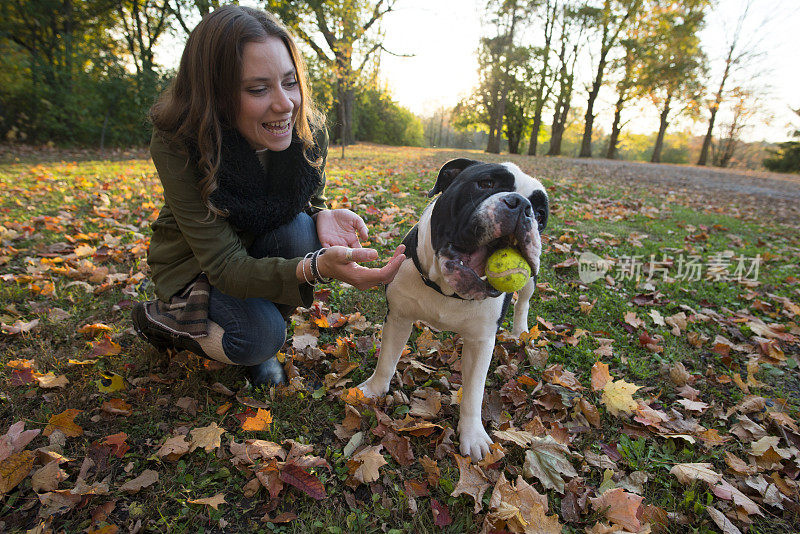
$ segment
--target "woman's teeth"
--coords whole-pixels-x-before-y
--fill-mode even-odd
[[[262,125],[266,130],[275,135],[281,135],[285,134],[289,132],[291,128],[291,120],[285,120],[283,121],[278,121],[274,122],[262,123]]]

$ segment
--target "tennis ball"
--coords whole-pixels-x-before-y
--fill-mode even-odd
[[[520,289],[526,284],[531,275],[531,267],[517,249],[508,247],[497,250],[488,257],[486,268],[486,274],[488,282],[495,288],[500,291],[507,293],[511,293]]]

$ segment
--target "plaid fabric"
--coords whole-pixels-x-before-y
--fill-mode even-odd
[[[158,299],[145,303],[145,313],[149,319],[176,335],[194,338],[204,337],[208,335],[208,316],[210,292],[211,287],[206,275],[202,273],[182,291],[171,298],[170,303]]]

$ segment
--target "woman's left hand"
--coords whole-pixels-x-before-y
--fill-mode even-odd
[[[368,236],[368,230],[362,218],[350,210],[345,209],[322,210],[315,215],[316,228],[319,240],[323,247],[327,248],[338,245],[353,248],[361,248],[360,239],[366,240]]]

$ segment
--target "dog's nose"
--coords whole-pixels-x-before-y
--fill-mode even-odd
[[[503,202],[507,207],[513,211],[521,211],[524,216],[530,218],[534,214],[530,203],[523,197],[517,194],[511,194],[503,197]]]

